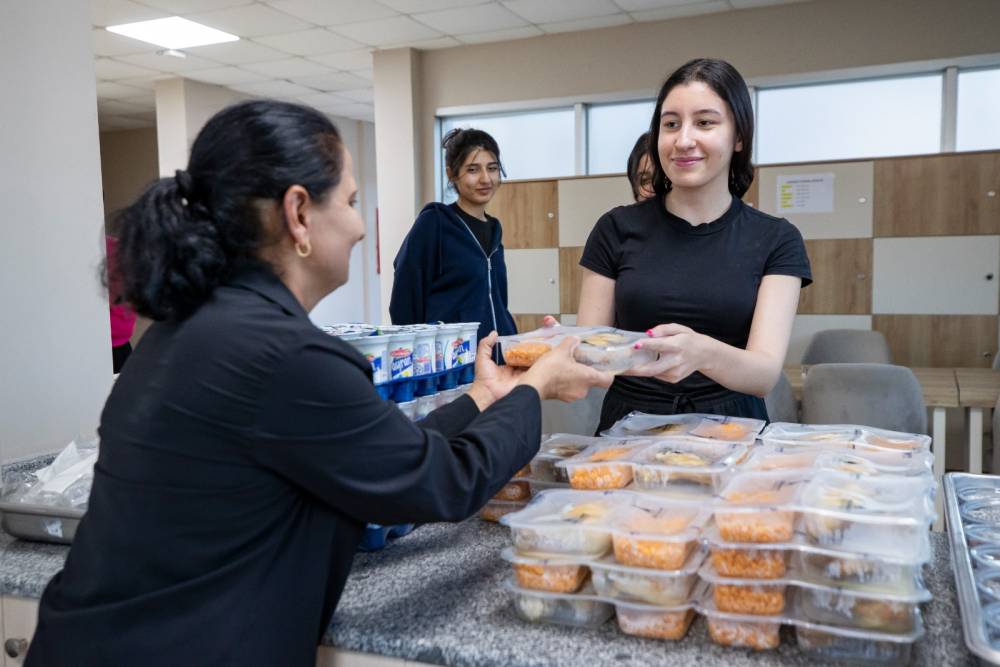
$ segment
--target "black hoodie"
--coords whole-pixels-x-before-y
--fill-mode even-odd
[[[395,275],[389,310],[393,324],[480,321],[479,339],[496,329],[500,336],[517,333],[514,321],[508,310],[507,277],[502,244],[502,227],[498,224],[490,250],[485,252],[468,226],[451,207],[434,201],[424,207],[404,241],[393,263]]]

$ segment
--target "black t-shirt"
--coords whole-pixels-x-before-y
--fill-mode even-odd
[[[746,348],[762,276],[775,274],[801,277],[803,287],[812,282],[810,266],[801,234],[789,221],[764,214],[734,197],[731,207],[716,221],[694,226],[667,211],[657,198],[613,209],[599,219],[589,237],[580,262],[581,266],[616,281],[614,295],[614,326],[633,331],[645,331],[658,324],[677,323],[738,348]],[[730,392],[698,372],[674,385],[650,378],[617,377],[614,386],[619,393],[642,400],[666,395],[686,394],[696,398],[718,397]]]
[[[485,221],[480,220],[463,210],[456,202],[450,205],[459,215],[476,237],[480,244],[486,254],[490,253],[495,228],[497,223],[497,219],[487,214]]]

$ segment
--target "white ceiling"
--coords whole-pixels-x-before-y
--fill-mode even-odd
[[[372,50],[407,46],[430,49],[524,38],[550,33],[576,31],[791,2],[803,0],[157,0],[92,0],[91,7],[100,128],[106,130],[148,127],[155,125],[154,80],[175,76],[225,86],[244,93],[304,102],[333,115],[373,121]],[[185,59],[158,54],[158,47],[105,31],[105,26],[164,17],[177,15],[238,35],[241,41],[187,49]]]

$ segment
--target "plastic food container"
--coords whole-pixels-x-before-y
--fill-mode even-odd
[[[755,548],[755,546],[739,547],[727,546],[713,542],[709,547],[711,563],[716,572],[723,576],[728,577],[758,579],[764,580],[781,578],[787,573],[787,563],[790,552],[785,550],[764,548]]]
[[[374,385],[383,384],[389,381],[389,364],[388,350],[390,337],[382,335],[377,336],[365,335],[349,337],[348,342],[361,353],[368,361],[371,366]]]
[[[919,602],[930,598],[929,594],[909,600],[893,598],[884,593],[864,594],[860,591],[830,588],[802,588],[798,591],[799,613],[810,620],[818,623],[873,630],[892,633],[907,633],[915,630]]]
[[[413,402],[415,406],[414,420],[419,420],[423,419],[436,409],[437,403],[435,396],[430,395],[417,397]]]
[[[833,452],[825,452],[817,458],[815,468],[868,476],[875,475],[899,475],[906,476],[931,475],[933,468],[933,457],[929,452],[923,451],[914,452],[888,451],[857,444],[853,449]]]
[[[540,442],[539,452],[531,462],[532,475],[536,480],[569,483],[569,478],[566,469],[555,466],[558,462],[575,456],[591,445],[607,441],[603,439],[569,434],[554,434]]]
[[[587,580],[590,572],[587,566],[576,562],[568,562],[563,559],[543,559],[527,557],[519,554],[512,548],[508,547],[501,554],[502,558],[512,564],[517,585],[524,589],[540,590],[559,593],[573,593],[579,590]]]
[[[800,446],[764,446],[756,449],[741,468],[744,472],[807,471],[815,469],[817,460],[826,453],[821,447],[811,446],[806,447]]]
[[[527,479],[531,496],[533,497],[544,491],[555,489],[570,489],[569,483],[555,482],[544,480],[539,480],[529,477]]]
[[[832,471],[819,471],[804,488],[801,499],[804,531],[809,541],[819,546],[874,555],[905,556],[921,549],[929,540],[927,531],[934,518],[933,493],[935,483],[932,477],[904,477],[888,476],[861,478]]]
[[[698,580],[697,573],[705,554],[700,551],[693,553],[683,568],[675,571],[667,571],[621,565],[611,558],[605,558],[589,562],[593,585],[598,594],[608,599],[636,602],[665,607],[672,607],[685,604],[690,600],[693,589]]]
[[[653,639],[676,641],[682,639],[686,634],[695,614],[694,610],[689,606],[676,609],[665,609],[643,605],[621,602],[616,602],[615,606],[617,621],[622,632],[629,635]]]
[[[862,585],[871,586],[890,585],[904,581],[911,581],[920,575],[922,563],[918,562],[895,560],[863,555],[836,554],[829,551],[813,551],[802,550],[792,552],[793,568],[806,578],[835,585]]]
[[[517,615],[526,621],[552,623],[577,627],[598,627],[607,621],[614,612],[613,606],[593,595],[591,590],[587,586],[579,594],[561,594],[520,588],[508,582],[507,588],[512,596]]]
[[[970,523],[989,524],[996,525],[1000,524],[1000,497],[965,502],[961,505],[959,513],[963,521]]]
[[[859,435],[859,428],[853,425],[811,425],[777,422],[773,422],[760,434],[760,438],[765,444],[802,443],[820,443],[830,447],[850,448],[854,441]]]
[[[509,365],[523,367],[531,366],[539,358],[559,344],[566,336],[575,336],[581,340],[573,356],[579,362],[593,367],[598,370],[619,373],[655,360],[657,355],[651,350],[634,348],[635,343],[648,337],[643,333],[622,331],[608,327],[572,327],[557,326],[543,328],[517,335],[499,337],[499,341],[505,362]]]
[[[484,520],[494,522],[499,522],[501,518],[509,514],[523,510],[528,504],[522,501],[511,501],[491,500],[479,511],[479,517]]]
[[[397,406],[401,412],[405,415],[412,421],[416,420],[416,411],[417,405],[415,400],[405,402],[397,403]]]
[[[910,664],[913,644],[923,634],[922,625],[918,631],[900,635],[877,634],[860,631],[850,631],[804,624],[796,626],[796,640],[799,648],[806,656],[823,661],[834,660],[857,664],[884,665],[901,665]]]
[[[768,473],[748,473],[735,476],[721,493],[722,505],[716,508],[715,519],[721,539],[727,542],[748,543],[769,543],[790,542],[794,533],[795,513],[793,503],[806,477],[798,473],[772,472]]]
[[[974,501],[994,499],[1000,500],[1000,486],[970,486],[959,490],[956,494],[959,500],[963,503]]]
[[[709,613],[701,610],[706,616],[708,633],[711,640],[719,645],[757,650],[768,650],[777,648],[780,644],[780,631],[781,623],[777,621],[750,620],[745,618],[733,617],[721,612]]]
[[[502,517],[501,523],[511,528],[514,545],[519,552],[526,555],[569,555],[590,558],[603,556],[611,548],[610,519],[614,509],[621,501],[620,497],[609,493],[582,492],[571,490],[554,490],[544,492],[535,497],[523,511]]]
[[[730,442],[752,443],[764,424],[761,420],[705,414],[657,415],[638,412],[633,412],[617,422],[601,435],[613,437],[669,437],[686,435]]]
[[[531,488],[529,482],[525,479],[513,479],[503,486],[493,499],[511,501],[527,501],[531,496]]]
[[[717,609],[724,612],[753,615],[770,616],[780,614],[784,611],[786,602],[785,595],[786,585],[782,584],[742,583],[737,584],[723,583],[715,583],[712,588],[714,601]]]
[[[633,472],[634,484],[637,489],[699,495],[709,495],[718,493],[731,476],[735,466],[747,456],[748,450],[746,445],[677,437],[659,440],[634,456]]]
[[[702,528],[709,514],[697,504],[680,504],[659,500],[649,496],[634,495],[631,503],[622,503],[615,509],[611,525],[611,531],[615,560],[624,565],[665,570],[676,570],[682,568],[698,545]]]
[[[623,488],[633,480],[631,457],[652,443],[647,440],[630,440],[602,438],[575,456],[556,463],[556,467],[566,468],[569,484],[575,489],[601,490]]]
[[[922,434],[913,434],[866,427],[860,427],[860,436],[857,440],[858,444],[899,451],[925,452],[929,450],[931,442],[930,436]]]

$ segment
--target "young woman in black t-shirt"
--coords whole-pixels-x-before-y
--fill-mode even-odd
[[[701,412],[767,418],[763,398],[779,379],[798,302],[800,287],[811,283],[811,273],[801,234],[789,221],[761,213],[740,201],[752,181],[753,114],[745,81],[731,65],[720,60],[698,59],[685,64],[671,75],[660,89],[650,130],[649,156],[653,166],[655,197],[611,210],[599,219],[588,240],[581,261],[584,274],[578,318],[579,325],[611,325],[649,333],[650,338],[637,345],[659,352],[659,359],[616,379],[603,404],[599,431],[633,410],[657,413]]]

